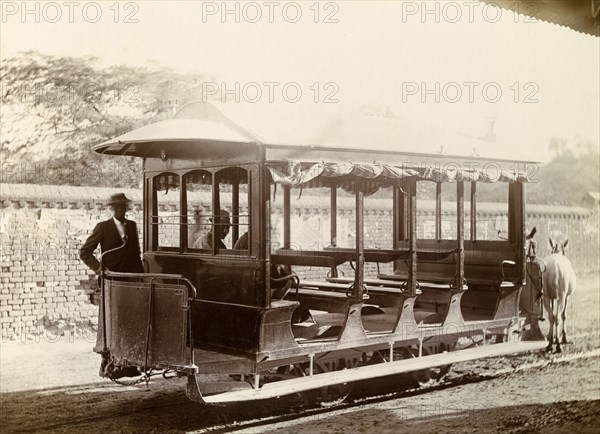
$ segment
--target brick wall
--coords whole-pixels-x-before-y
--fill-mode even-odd
[[[99,188],[13,184],[0,184],[0,321],[3,340],[26,334],[40,333],[45,328],[64,323],[82,325],[97,322],[97,307],[91,302],[97,285],[95,276],[79,259],[78,250],[97,222],[111,217],[104,203],[115,189]],[[528,227],[537,226],[541,257],[549,253],[548,235],[562,241],[568,236],[570,240],[569,256],[577,272],[598,272],[598,215],[580,207],[554,207],[533,205],[528,208]],[[308,191],[303,193],[302,203],[292,202],[292,240],[298,247],[318,250],[329,237],[329,197],[311,197]],[[369,198],[366,202],[365,227],[366,247],[390,248],[391,244],[392,211],[390,201]],[[502,204],[478,204],[478,232],[481,239],[497,239],[496,231],[506,223],[506,211]],[[354,198],[339,197],[338,246],[354,247]],[[279,195],[273,202],[273,229],[272,238],[275,249],[282,240],[282,212]],[[421,202],[419,209],[419,234],[431,235],[432,225],[427,223],[433,216],[434,203]],[[141,191],[124,189],[125,194],[133,200],[133,206],[126,216],[136,221],[141,232],[142,212]],[[303,275],[321,278],[327,270],[307,267],[300,270]],[[177,204],[164,204],[160,214],[178,214]],[[368,264],[367,275],[376,273],[376,264]],[[443,218],[453,222],[455,215],[450,211]],[[348,276],[353,272],[346,266],[343,270]],[[452,204],[444,204],[443,209],[452,210]],[[382,271],[389,271],[389,265],[382,265]]]
[[[80,187],[0,184],[0,273],[0,321],[3,340],[14,338],[24,335],[31,337],[45,333],[49,329],[59,332],[61,327],[83,330],[92,323],[97,322],[97,307],[92,302],[92,297],[97,286],[95,275],[79,260],[78,250],[97,222],[110,218],[110,213],[103,204],[114,190],[108,189]],[[135,200],[133,209],[128,213],[128,218],[136,220],[141,229],[141,193],[137,190],[125,190],[127,196]]]

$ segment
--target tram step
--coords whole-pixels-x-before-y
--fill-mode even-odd
[[[282,381],[266,384],[261,388],[227,393],[205,397],[204,401],[211,404],[268,399],[319,388],[336,384],[340,384],[393,375],[482,358],[501,356],[543,349],[548,344],[544,341],[536,341],[534,342],[511,342],[492,345],[446,353],[432,355],[367,366],[320,374],[314,376]]]

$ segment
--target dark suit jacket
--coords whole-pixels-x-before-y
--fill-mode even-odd
[[[99,243],[102,252],[121,246],[123,241],[119,233],[113,218],[108,220],[98,223],[89,237],[80,249],[80,258],[84,261],[87,266],[95,272],[100,268],[100,263],[93,254]],[[136,225],[134,221],[126,220],[126,229],[127,241],[125,247],[112,253],[107,254],[104,258],[105,269],[118,272],[144,272],[143,266],[140,257],[140,250]]]

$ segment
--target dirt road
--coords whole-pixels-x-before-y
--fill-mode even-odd
[[[72,340],[64,336],[57,342],[2,343],[0,357],[1,424],[3,433],[24,432],[199,432],[210,430],[253,432],[397,432],[405,430],[412,432],[596,432],[600,422],[600,332],[598,276],[581,276],[572,305],[573,318],[570,328],[573,343],[566,346],[563,355],[534,354],[454,365],[452,373],[453,386],[380,399],[373,399],[334,411],[308,410],[291,400],[284,399],[273,402],[223,408],[204,408],[186,399],[183,379],[152,381],[148,389],[143,385],[123,387],[97,377],[98,356],[91,351],[93,343],[80,337]]]

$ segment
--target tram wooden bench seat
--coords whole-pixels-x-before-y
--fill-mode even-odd
[[[281,249],[277,251],[277,253],[271,255],[271,261],[276,264],[285,265],[310,266],[324,267],[331,268],[336,267],[346,262],[354,259],[354,254],[351,252],[339,252],[317,251],[287,250]]]
[[[330,278],[337,281],[320,281],[302,280],[295,299],[295,292],[291,291],[287,298],[299,302],[301,306],[307,309],[317,310],[335,313],[345,313],[348,299],[348,293],[353,281],[351,278]],[[380,282],[392,284],[385,286],[376,286],[368,283],[381,283],[375,279],[366,279],[365,285],[368,292],[365,296],[364,300],[366,304],[382,307],[398,307],[402,302],[400,297],[403,293],[401,286],[403,282],[399,281],[387,281]],[[443,312],[450,301],[450,287],[446,284],[438,284],[430,282],[422,282],[417,293],[416,303],[429,312]],[[472,310],[493,309],[495,301],[482,302],[479,298],[463,297],[461,304],[463,308]]]
[[[364,284],[369,292],[382,292],[392,294],[399,294],[403,292],[403,288],[406,280],[365,279]],[[339,277],[335,278],[328,278],[326,282],[301,280],[301,286],[306,286],[315,287],[331,291],[347,290],[354,281],[354,279],[349,277]],[[450,289],[447,283],[443,284],[431,282],[419,282],[420,287],[438,290],[448,290]]]
[[[299,296],[299,300],[304,307],[321,310],[325,309],[331,312],[345,312],[346,304],[353,280],[349,278],[345,282],[316,281],[302,280],[300,283]],[[367,304],[383,307],[398,307],[402,301],[399,296],[403,293],[398,285],[388,287],[365,285],[367,290],[364,299]],[[330,299],[326,303],[324,299]]]
[[[440,274],[420,276],[417,279],[420,288],[425,288],[443,291],[451,289],[449,284],[451,277]],[[378,274],[378,278],[377,281],[386,282],[393,282],[397,285],[402,285],[408,280],[408,274],[398,273],[393,274]],[[464,290],[468,289],[468,285],[463,285]]]
[[[508,281],[501,281],[485,276],[476,276],[474,277],[467,277],[467,284],[463,286],[463,290],[467,291],[461,300],[461,308],[469,312],[487,310],[490,316],[493,311],[500,289],[510,291],[510,288],[515,287],[515,283]],[[419,287],[422,293],[416,299],[416,307],[421,307],[428,306],[427,309],[434,309],[438,311],[449,302],[449,295],[452,290],[448,283],[452,279],[449,275],[442,273],[419,273],[418,277]],[[402,282],[408,277],[408,273],[393,273],[395,274],[379,275],[381,280],[389,280],[398,282]]]
[[[271,261],[281,265],[314,266],[332,268],[336,267],[348,261],[355,261],[357,258],[355,249],[347,248],[326,248],[322,251],[308,251],[302,250],[280,249],[275,253],[271,255]],[[364,258],[366,262],[379,263],[386,263],[408,258],[409,250],[364,249]],[[417,253],[419,259],[435,261],[445,259],[457,251],[455,250],[419,250]]]
[[[343,292],[344,294],[349,291],[354,281],[352,278],[331,278],[326,281],[315,281],[301,280],[300,283],[301,288],[317,288],[324,292]],[[364,282],[366,288],[369,293],[374,292],[390,294],[402,294],[401,285],[396,282],[392,285],[382,286],[369,284],[374,281],[368,280]]]
[[[366,262],[379,263],[387,263],[408,258],[410,251],[406,249],[364,249],[364,258]],[[419,249],[417,252],[418,259],[433,261],[442,260],[457,252],[457,249],[450,250],[428,249]],[[355,249],[348,248],[326,247],[324,252],[341,253],[354,253],[353,260],[356,258]]]
[[[347,292],[350,288],[352,282],[342,283],[315,281],[301,281],[297,299],[301,306],[305,308],[336,313],[345,313],[346,303],[348,299]],[[364,299],[365,303],[382,307],[398,307],[401,302],[399,298],[403,293],[400,287],[380,286],[365,285],[368,292]],[[422,304],[440,306],[447,305],[449,301],[449,287],[444,284],[425,283],[420,287],[426,291],[417,290],[417,302]],[[293,291],[288,296],[291,300],[295,296]],[[473,307],[480,307],[476,303]]]
[[[364,283],[369,292],[378,292],[378,291],[394,293],[402,293],[406,280],[401,281],[397,280],[371,279],[364,279]],[[327,281],[334,283],[353,283],[355,279],[348,277],[338,277],[336,278],[328,278]],[[419,285],[435,289],[448,289],[447,285],[430,282],[425,282]]]
[[[309,287],[316,288],[327,291],[347,291],[351,286],[342,282],[338,283],[326,281],[320,281],[300,280],[300,287],[305,288]]]
[[[325,286],[307,285],[310,287],[300,287],[297,292],[297,300],[302,308],[338,313],[345,313],[348,297],[345,293],[349,286],[340,284],[330,284]],[[292,298],[295,297],[295,292],[291,291],[288,297]],[[322,288],[330,288],[325,290]],[[365,299],[367,301],[368,295]]]
[[[376,287],[393,288],[401,288],[404,286],[404,282],[388,280],[378,279],[364,279],[364,284],[370,286]],[[328,282],[337,283],[353,283],[355,278],[349,277],[331,277],[326,279]]]
[[[440,273],[428,272],[426,273],[418,274],[417,279],[421,287],[430,287],[434,284],[440,287],[445,287],[446,289],[450,289],[449,284],[453,277],[445,273]],[[508,281],[499,281],[501,280],[483,276],[467,276],[467,285],[487,285],[495,287],[507,288],[514,287],[515,283]],[[400,282],[406,281],[408,277],[408,273],[396,273],[392,274],[379,274],[377,279],[385,281],[385,280]]]

